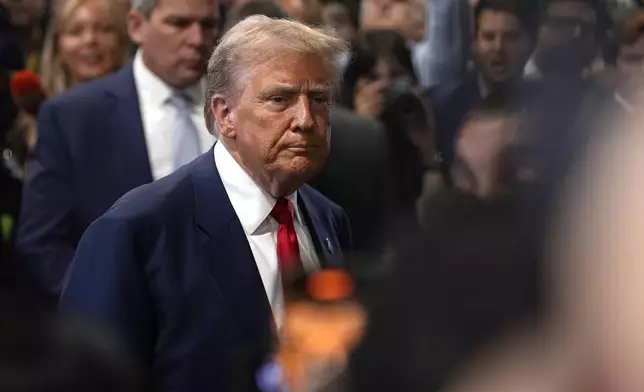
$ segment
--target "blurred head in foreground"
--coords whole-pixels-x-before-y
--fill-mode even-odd
[[[2,321],[0,327],[0,391],[7,392],[133,392],[141,391],[143,386],[135,365],[128,357],[117,349],[117,344],[99,333],[83,325],[40,310],[32,300],[4,290],[0,294],[0,317]]]
[[[588,352],[589,379],[600,374],[609,391],[644,391],[644,313],[640,310],[644,299],[644,243],[641,236],[644,231],[643,171],[636,169],[644,165],[641,147],[644,142],[644,124],[640,109],[639,114],[625,124],[617,124],[604,140],[591,148],[586,161],[579,164],[577,172],[569,187],[569,196],[563,205],[563,224],[557,225],[552,275],[555,289],[553,303],[576,336],[583,336]]]
[[[399,250],[395,271],[387,280],[386,289],[382,294],[381,302],[372,308],[364,341],[356,351],[352,367],[357,391],[437,391],[460,364],[488,343],[537,311],[539,306],[538,277],[535,260],[523,244],[513,204],[507,200],[483,200],[477,196],[452,189],[444,189],[426,200],[425,213],[421,219],[422,231],[415,245]]]

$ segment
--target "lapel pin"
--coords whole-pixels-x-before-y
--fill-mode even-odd
[[[327,249],[332,256],[334,252],[333,250],[333,247],[329,238],[326,238],[325,240],[325,244],[327,248]]]

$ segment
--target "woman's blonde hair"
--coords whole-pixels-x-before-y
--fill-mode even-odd
[[[64,25],[73,13],[80,7],[88,3],[95,1],[99,1],[107,10],[110,21],[119,37],[123,52],[123,57],[120,65],[124,65],[130,59],[129,42],[129,38],[125,21],[126,10],[116,0],[55,0],[53,16],[46,32],[41,60],[41,80],[46,94],[50,97],[56,96],[71,87],[71,82],[67,71],[59,56],[58,41],[62,29]]]

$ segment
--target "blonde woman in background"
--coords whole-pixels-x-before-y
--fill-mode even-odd
[[[45,38],[41,69],[41,77],[44,89],[50,98],[57,95],[72,87],[106,75],[118,69],[128,61],[130,56],[129,39],[125,22],[126,10],[121,2],[110,0],[58,0],[55,5],[53,17]]]

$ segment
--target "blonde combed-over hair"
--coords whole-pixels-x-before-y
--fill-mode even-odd
[[[215,49],[208,63],[206,79],[206,92],[204,114],[207,126],[211,133],[216,133],[214,120],[211,110],[211,101],[214,96],[223,96],[231,100],[235,100],[242,88],[242,81],[247,77],[246,73],[255,65],[260,64],[268,60],[288,55],[318,55],[321,61],[334,71],[336,78],[333,82],[340,83],[342,71],[339,59],[348,52],[348,44],[344,41],[326,30],[312,27],[296,21],[285,19],[275,19],[260,15],[253,15],[241,21],[226,32]]]

